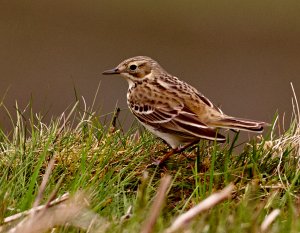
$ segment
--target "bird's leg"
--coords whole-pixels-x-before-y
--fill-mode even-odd
[[[171,149],[170,151],[166,153],[162,159],[153,163],[155,165],[159,165],[159,166],[163,164],[171,155],[177,154],[182,152],[186,149],[199,142],[199,140],[194,140],[196,141],[193,141],[181,147],[175,148],[176,149]]]
[[[196,141],[193,141],[187,144],[182,147],[179,147],[175,149],[176,151],[176,153],[175,154],[183,152],[183,151],[199,142],[199,140],[194,140]]]
[[[154,164],[159,166],[163,164],[171,155],[178,153],[177,151],[177,147],[176,149],[172,149],[168,152],[166,153],[162,159],[155,162],[154,163]]]

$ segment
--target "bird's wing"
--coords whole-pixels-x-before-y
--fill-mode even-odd
[[[223,114],[222,110],[214,104],[206,97],[204,95],[197,91],[196,93],[199,99],[207,105],[215,110],[221,114]]]
[[[190,137],[203,138],[211,140],[225,141],[225,137],[217,133],[215,129],[206,125],[200,121],[196,115],[186,107],[184,106],[169,107],[165,105],[157,106],[138,106],[136,103],[131,110],[136,117],[143,123],[152,127],[160,131],[189,136]]]

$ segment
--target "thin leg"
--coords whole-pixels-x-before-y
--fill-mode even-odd
[[[182,152],[186,149],[190,147],[199,142],[199,140],[194,140],[196,141],[193,141],[187,144],[182,147],[179,147],[175,149],[171,149],[170,151],[166,153],[162,159],[158,161],[153,163],[155,165],[159,165],[159,166],[163,164],[171,155],[177,154]]]
[[[194,140],[196,141],[193,141],[189,143],[182,147],[179,147],[175,149],[176,151],[176,153],[175,154],[183,152],[184,150],[194,145],[200,141],[198,140]]]
[[[155,166],[156,165],[160,166],[161,165],[172,155],[178,153],[177,151],[177,147],[176,149],[172,149],[168,152],[166,153],[162,159],[155,162]]]

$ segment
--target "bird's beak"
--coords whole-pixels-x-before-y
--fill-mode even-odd
[[[104,71],[104,72],[101,73],[104,75],[109,75],[116,74],[120,74],[120,72],[118,68],[112,68],[114,69]]]

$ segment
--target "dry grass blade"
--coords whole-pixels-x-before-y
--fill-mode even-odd
[[[151,207],[150,211],[150,215],[143,226],[141,232],[144,233],[148,233],[153,232],[153,229],[161,210],[162,210],[165,198],[166,198],[166,195],[171,182],[171,176],[169,175],[165,175],[161,180],[161,182],[155,199],[154,202]]]
[[[9,223],[16,220],[31,214],[34,212],[40,211],[40,210],[44,209],[46,205],[42,205],[38,206],[20,213],[18,213],[16,214],[5,218],[3,221],[4,224]],[[69,199],[69,193],[65,193],[65,194],[58,198],[54,200],[49,203],[49,207],[51,207],[59,204],[63,202],[64,202]]]
[[[234,188],[234,184],[230,184],[218,193],[214,193],[194,207],[189,210],[185,213],[176,218],[173,224],[164,232],[169,233],[171,233],[176,232],[183,228],[193,219],[198,215],[204,211],[205,211],[213,207],[224,200],[230,197],[232,192]]]
[[[65,116],[65,112],[62,114],[61,114],[60,118],[63,119],[63,123],[62,125],[57,131],[56,137],[58,137],[61,133],[65,127],[67,122],[68,122],[70,118],[75,111],[79,103],[79,101],[77,101],[74,105],[71,110],[67,116],[68,117],[63,117]]]
[[[278,216],[280,214],[280,210],[278,209],[274,209],[276,210],[273,210],[270,214],[266,216],[262,224],[261,225],[261,232],[266,232],[266,231],[268,228],[272,223]]]
[[[86,230],[88,230],[88,228],[90,232],[104,232],[109,225],[106,221],[91,211],[87,209],[85,197],[82,193],[78,193],[65,202],[50,208],[48,208],[38,214],[30,215],[16,226],[8,231],[10,233],[39,233],[47,231],[57,226],[63,226],[67,224]],[[101,231],[99,230],[101,225]]]
[[[48,181],[52,171],[55,161],[55,154],[51,159],[47,167],[44,176],[43,174],[43,179],[41,184],[39,188],[38,194],[35,200],[33,205],[33,209],[39,205],[42,199],[43,195],[44,192]]]

